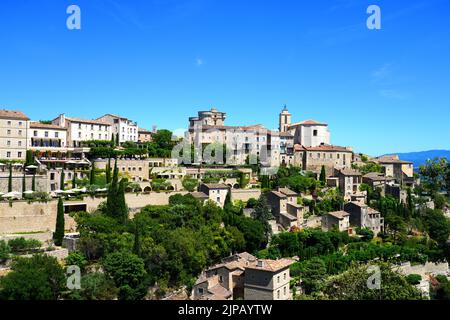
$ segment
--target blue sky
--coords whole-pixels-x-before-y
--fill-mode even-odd
[[[440,149],[450,149],[449,129],[450,121],[450,0],[402,0],[390,1],[370,0],[301,1],[271,0],[133,0],[1,0],[0,5],[0,108],[21,110],[34,120],[52,119],[61,112],[78,117],[97,117],[107,112],[121,114],[137,121],[140,126],[150,128],[154,125],[172,130],[187,127],[187,117],[214,106],[228,114],[227,124],[234,125],[260,123],[276,129],[279,111],[285,103],[293,115],[293,121],[313,119],[329,123],[333,145],[354,146],[356,151],[372,154]],[[379,4],[382,14],[382,30],[368,30],[366,26],[366,9],[371,4]],[[80,5],[82,30],[66,29],[66,8],[71,4]]]

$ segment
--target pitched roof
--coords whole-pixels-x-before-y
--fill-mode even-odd
[[[209,196],[202,192],[192,192],[190,193],[194,198],[201,199],[208,199],[209,197]]]
[[[341,220],[350,215],[350,214],[344,211],[335,211],[333,212],[329,212],[328,215],[330,215],[340,220]]]
[[[267,259],[261,259],[257,261],[253,264],[249,266],[247,266],[247,269],[261,270],[266,271],[272,272],[276,272],[280,270],[288,267],[293,263],[296,261],[289,259],[282,258],[284,259],[273,260]]]
[[[288,188],[284,187],[280,187],[279,189],[278,187],[278,191],[286,195],[287,196],[298,196],[298,194],[297,193],[293,191]]]
[[[45,129],[60,130],[67,131],[67,128],[52,124],[46,124],[38,122],[30,122],[30,128]]]
[[[313,147],[303,147],[308,151],[321,151],[340,152],[352,152],[351,148],[339,146],[329,145],[322,144],[324,145],[321,145]]]
[[[344,169],[339,170],[340,174],[347,176],[360,176],[362,175],[361,172],[358,171],[353,169],[348,168],[344,168]]]
[[[294,136],[289,132],[280,132],[279,135],[280,137],[284,137],[293,138]]]
[[[92,124],[97,124],[101,125],[110,126],[110,124],[100,120],[86,119],[74,117],[66,117],[65,119],[72,122],[76,122]]]
[[[205,184],[201,184],[207,187],[209,189],[229,189],[229,186],[224,184],[216,183],[203,183]]]
[[[312,119],[308,120],[305,120],[300,122],[294,123],[289,126],[290,127],[301,125],[326,125],[324,126],[328,125],[325,123],[319,122],[315,120],[311,120]]]
[[[30,120],[29,119],[23,112],[14,110],[9,110],[1,109],[0,112],[0,118],[7,119]]]

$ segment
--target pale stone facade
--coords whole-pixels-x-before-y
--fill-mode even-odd
[[[57,125],[49,124],[45,124],[37,122],[31,122],[30,125],[28,144],[29,148],[33,150],[42,151],[57,151],[61,148],[67,148],[67,129]]]
[[[7,110],[0,110],[0,159],[11,160],[25,160],[26,156],[27,143],[27,139],[29,128],[29,118],[23,113],[19,111]]]
[[[288,229],[294,227],[301,228],[303,224],[303,218],[305,211],[305,207],[297,204],[298,194],[287,188],[278,188],[277,190],[269,192],[267,195],[267,200],[270,207],[273,215],[277,221],[283,228]]]
[[[201,184],[199,187],[199,191],[204,193],[210,197],[208,198],[219,206],[222,207],[224,206],[227,195],[230,191],[228,186],[224,184],[214,184],[210,183],[212,184]]]
[[[118,143],[122,143],[127,141],[138,142],[139,135],[138,134],[138,127],[136,123],[132,121],[127,118],[116,115],[107,114],[95,120],[97,120],[109,124],[111,127],[111,134],[114,134],[116,140],[117,136],[119,139]]]
[[[329,231],[333,229],[333,228],[337,228],[337,230],[341,232],[345,231],[349,231],[350,227],[350,217],[349,219],[350,214],[344,211],[336,211],[334,212],[330,212],[323,216],[322,219],[322,230],[325,231]]]
[[[322,145],[314,147],[305,147],[298,144],[294,146],[295,154],[294,161],[295,165],[300,167],[304,170],[313,171],[319,174],[323,165],[326,171],[327,176],[332,176],[335,169],[350,169],[352,160],[353,153],[352,148],[328,145]]]
[[[62,127],[67,129],[67,146],[72,147],[80,147],[83,141],[94,140],[111,140],[111,125],[107,123],[98,120],[84,119],[79,118],[67,117],[63,114],[52,120],[52,124]]]

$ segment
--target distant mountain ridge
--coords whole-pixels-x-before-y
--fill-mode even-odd
[[[428,151],[413,152],[405,153],[394,153],[388,154],[386,155],[390,155],[394,154],[398,155],[401,160],[404,160],[413,162],[414,168],[417,168],[422,165],[426,163],[427,159],[432,159],[438,157],[445,157],[450,160],[450,150],[430,150]]]

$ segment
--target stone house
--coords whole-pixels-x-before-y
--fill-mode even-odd
[[[377,158],[375,161],[382,166],[383,166],[385,175],[387,177],[391,177],[395,178],[396,182],[400,184],[412,185],[414,184],[413,167],[413,163],[409,161],[404,161],[399,159],[398,155],[394,155],[390,156],[385,156]]]
[[[209,199],[216,203],[218,206],[222,207],[224,206],[226,197],[230,189],[228,185],[217,183],[212,183],[208,184],[201,184],[199,187],[199,192],[203,192],[204,194],[208,195]]]
[[[362,174],[358,171],[352,169],[346,168],[347,169],[336,170],[336,175],[339,180],[339,189],[343,194],[345,199],[349,199],[351,195],[359,192],[359,188],[362,182]]]
[[[329,231],[336,227],[339,231],[343,232],[344,231],[348,231],[350,235],[352,233],[352,229],[350,227],[350,218],[349,220],[350,215],[348,212],[342,211],[336,211],[334,212],[330,212],[323,216],[322,219],[322,230],[325,231]]]
[[[191,299],[196,300],[229,300],[243,298],[246,300],[285,300],[290,299],[289,283],[290,279],[289,268],[293,261],[288,259],[272,260],[259,260],[251,254],[244,252],[223,259],[221,263],[211,267],[203,272],[193,287],[191,295]]]
[[[343,169],[345,168],[350,169],[353,156],[352,148],[322,144],[322,145],[311,147],[307,147],[297,144],[294,147],[294,165],[300,167],[304,170],[312,171],[320,174],[322,166],[324,166],[328,177],[334,174],[335,169]]]
[[[362,228],[367,228],[373,231],[376,236],[384,230],[384,219],[381,215],[381,213],[365,204],[358,202],[349,202],[344,205],[344,210],[350,214],[350,224],[357,227]]]
[[[283,228],[288,229],[295,226],[299,228],[303,225],[303,218],[305,210],[304,206],[298,204],[297,201],[299,195],[293,191],[287,188],[279,188],[276,190],[272,191],[267,194],[267,199],[268,203],[271,208],[272,213],[276,220]]]

